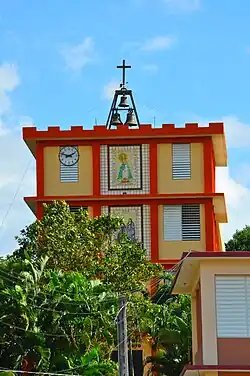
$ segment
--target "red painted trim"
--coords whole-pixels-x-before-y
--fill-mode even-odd
[[[37,143],[36,146],[36,167],[37,185],[37,196],[44,196],[44,147],[41,143]]]
[[[169,264],[174,265],[180,262],[180,259],[158,259],[154,262],[162,264]]]
[[[171,264],[170,262],[167,264],[162,264],[162,265],[164,269],[164,270],[168,270],[172,269],[175,265],[176,264]]]
[[[67,200],[91,200],[106,201],[119,200],[123,201],[132,200],[151,200],[174,199],[179,200],[183,199],[187,200],[192,199],[210,199],[216,197],[224,197],[224,193],[212,193],[208,195],[203,193],[185,193],[183,194],[156,194],[158,195],[145,194],[135,195],[137,194],[117,195],[104,195],[96,197],[90,195],[68,196],[40,196],[26,197],[23,199],[33,199],[42,200],[46,199],[51,200],[63,200],[67,198]]]
[[[149,292],[151,296],[155,294],[159,286],[160,280],[157,281],[157,278],[154,278],[154,279],[150,281],[149,286],[150,284],[149,288]]]
[[[92,145],[92,152],[93,176],[93,196],[96,197],[100,196],[100,173],[101,169],[100,164],[100,143],[96,143]]]
[[[159,255],[159,235],[158,216],[158,204],[154,203],[156,204],[152,204],[150,208],[151,212],[150,224],[151,226],[151,260],[152,262],[156,262],[157,259],[158,261]]]
[[[93,210],[93,217],[97,217],[101,216],[101,205],[97,204],[93,204],[92,206]]]
[[[215,247],[215,251],[222,251],[222,249],[220,247],[219,236],[220,234],[218,233],[219,229],[217,227],[216,219],[215,214],[213,209],[213,227],[214,235]]]
[[[214,212],[212,200],[209,200],[209,201],[205,203],[205,230],[206,246],[206,250],[207,252],[212,251],[216,251],[215,239],[214,228],[214,223],[213,218]]]
[[[208,136],[204,136],[202,137],[181,137],[149,138],[134,138],[124,139],[126,138],[118,139],[120,138],[102,140],[98,139],[70,139],[72,140],[59,139],[37,140],[37,142],[41,143],[45,146],[63,146],[67,145],[72,142],[76,143],[80,146],[85,145],[94,145],[95,143],[99,144],[112,145],[123,145],[143,144],[147,143],[151,144],[170,143],[202,143],[206,140]]]
[[[99,125],[90,130],[84,130],[82,126],[72,126],[70,130],[61,130],[60,127],[48,127],[48,130],[42,131],[37,130],[36,127],[23,127],[23,138],[26,139],[53,139],[57,138],[70,140],[78,138],[100,138],[104,139],[122,137],[126,138],[135,137],[159,137],[181,136],[223,134],[224,134],[224,128],[223,123],[209,123],[209,127],[198,127],[198,123],[193,123],[191,124],[185,124],[184,128],[177,127],[173,124],[163,124],[161,128],[152,128],[152,124],[141,124],[140,129],[132,129],[126,126],[119,127],[114,130],[110,130],[103,126]]]
[[[212,161],[211,166],[212,174],[211,179],[212,177],[212,185],[211,187],[212,191],[210,192],[215,192],[215,165],[216,167],[215,159],[214,150],[212,146]]]
[[[197,197],[191,198],[180,198],[176,197],[170,198],[160,198],[156,200],[155,198],[151,198],[141,199],[138,196],[137,200],[129,198],[123,200],[119,197],[115,197],[111,200],[109,199],[101,200],[98,198],[93,199],[93,197],[88,198],[90,199],[75,197],[70,198],[68,197],[45,197],[41,198],[33,197],[25,197],[25,201],[29,201],[46,202],[65,200],[72,205],[79,206],[79,205],[86,206],[92,206],[98,202],[102,206],[122,206],[141,205],[145,204],[146,205],[153,205],[157,203],[157,205],[172,204],[205,204],[211,200],[211,198],[202,197],[198,198]]]
[[[158,191],[158,176],[157,172],[158,166],[157,159],[158,155],[157,150],[157,144],[154,143],[153,145],[151,142],[150,147],[150,191],[151,195],[156,195]]]
[[[211,137],[205,139],[203,145],[204,168],[204,191],[205,193],[209,193],[214,192],[215,188],[215,182],[214,163],[214,159],[213,146]]]
[[[38,220],[41,220],[43,216],[43,203],[41,202],[37,202],[36,209],[36,216]]]
[[[184,252],[181,259],[188,258],[199,258],[197,259],[204,258],[245,258],[250,258],[250,250],[248,251],[240,251],[234,250],[236,251],[218,252],[192,252],[188,254],[187,252]]]

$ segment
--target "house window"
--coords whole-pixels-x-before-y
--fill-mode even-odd
[[[190,179],[191,177],[191,151],[190,144],[172,144],[172,178],[175,180],[181,180]]]
[[[250,277],[244,276],[216,276],[215,279],[216,303],[217,327],[217,336],[223,338],[237,338],[250,337]]]
[[[164,240],[169,241],[200,241],[200,204],[184,204],[182,205],[165,205],[163,210],[164,224]]]
[[[62,162],[60,157],[60,181],[63,182],[78,182],[79,180],[79,161],[75,162],[73,158],[72,161],[69,158],[69,163],[68,165]],[[76,149],[76,152],[79,153],[78,148],[77,146],[72,146],[72,148]],[[63,153],[63,147],[61,147],[60,150],[60,154]]]

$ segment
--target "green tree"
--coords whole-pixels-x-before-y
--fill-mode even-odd
[[[145,283],[154,277],[158,276],[162,269],[160,265],[151,263],[146,256],[146,252],[139,242],[129,241],[125,235],[121,236],[119,242],[114,240],[118,231],[124,223],[123,219],[118,217],[104,216],[98,217],[93,219],[89,218],[87,211],[81,210],[76,213],[70,212],[69,207],[65,202],[60,201],[44,207],[44,215],[42,219],[36,221],[21,231],[21,235],[17,239],[19,247],[10,258],[13,260],[24,260],[27,254],[34,262],[41,257],[48,256],[47,268],[54,268],[66,271],[77,271],[81,272],[88,278],[94,278],[97,276],[102,276],[102,281],[111,287],[115,291],[132,291],[138,289],[145,289]]]
[[[152,298],[152,305],[146,311],[144,317],[144,326],[143,330],[150,336],[154,355],[146,359],[145,363],[148,370],[148,375],[154,375],[156,371],[158,375],[176,376],[180,374],[184,366],[191,361],[192,342],[191,319],[191,305],[190,296],[186,295],[181,295],[175,296],[171,295],[170,291],[172,276],[168,273],[165,277],[165,284],[160,287]]]
[[[234,233],[232,237],[229,241],[225,243],[225,247],[226,251],[250,251],[250,226],[246,225],[242,230],[238,230]]]
[[[11,275],[7,272],[9,264],[5,260],[4,265],[0,265],[0,281],[1,285],[0,298],[0,365],[10,369],[22,369],[28,371],[55,372],[77,368],[77,373],[87,375],[116,375],[116,364],[109,360],[112,351],[116,346],[116,329],[114,321],[117,311],[117,298],[113,292],[108,293],[106,288],[100,280],[90,281],[79,272],[64,272],[44,269],[49,258],[45,257],[36,265],[27,259],[22,262],[22,266],[11,263]],[[19,276],[15,272],[23,268]]]
[[[169,274],[163,277],[169,281],[157,290],[152,298],[147,294],[146,283],[153,278],[162,279],[162,267],[149,261],[146,256],[146,252],[138,242],[131,241],[124,235],[116,241],[118,231],[123,223],[121,218],[106,216],[90,219],[85,211],[81,210],[77,213],[71,213],[66,202],[55,202],[45,208],[44,217],[22,230],[18,239],[18,249],[6,260],[2,260],[0,267],[0,275],[3,281],[1,310],[0,333],[2,340],[0,359],[8,358],[12,367],[20,366],[24,360],[30,359],[27,364],[35,364],[36,369],[42,370],[59,371],[63,369],[72,369],[85,364],[90,373],[95,367],[106,370],[103,375],[115,372],[114,364],[109,361],[111,351],[116,348],[116,329],[114,320],[118,310],[117,299],[121,292],[126,294],[128,301],[128,331],[130,338],[136,340],[143,337],[149,340],[157,354],[150,368],[150,373],[155,369],[163,372],[167,371],[168,376],[177,376],[182,367],[187,361],[190,348],[190,302],[186,296],[173,297],[169,292],[172,278]],[[165,368],[161,368],[164,357]],[[54,337],[47,334],[52,333]]]

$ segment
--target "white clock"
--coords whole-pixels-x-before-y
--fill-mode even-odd
[[[77,148],[73,146],[65,146],[60,149],[59,155],[59,159],[62,164],[66,166],[71,166],[75,165],[78,162],[79,158],[79,153]]]

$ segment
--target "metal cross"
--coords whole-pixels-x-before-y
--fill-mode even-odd
[[[123,79],[122,85],[125,86],[125,72],[126,68],[131,68],[130,64],[129,66],[128,64],[126,67],[125,60],[123,60],[123,64],[119,66],[117,66],[117,68],[121,68],[123,70],[122,73],[122,81]]]

